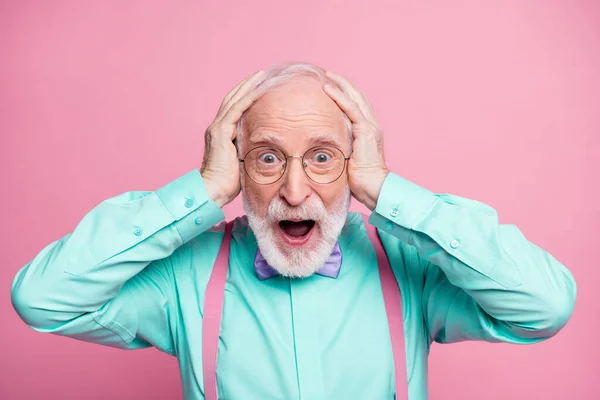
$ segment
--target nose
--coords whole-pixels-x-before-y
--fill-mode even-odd
[[[304,171],[302,158],[298,157],[289,157],[287,163],[286,171],[282,178],[283,182],[280,188],[280,196],[288,202],[292,206],[297,206],[301,204],[311,195],[313,190],[310,184],[310,182]]]

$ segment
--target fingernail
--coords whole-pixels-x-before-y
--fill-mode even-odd
[[[325,90],[329,91],[333,91],[334,88],[333,87],[331,84],[325,84],[324,87]]]

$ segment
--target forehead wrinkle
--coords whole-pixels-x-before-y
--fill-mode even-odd
[[[288,114],[269,114],[260,115],[253,115],[248,124],[248,129],[249,133],[256,132],[257,134],[263,131],[271,131],[280,132],[293,131],[299,129],[303,131],[328,130],[335,131],[340,129],[344,130],[345,126],[334,118],[312,114],[308,117]]]
[[[309,144],[317,144],[321,143],[335,146],[341,148],[342,144],[336,139],[335,135],[325,132],[318,132],[313,134],[309,134],[306,138]],[[258,134],[248,140],[253,144],[261,142],[270,142],[281,145],[284,141],[281,136],[273,132],[267,132]]]
[[[275,118],[254,118],[250,121],[248,129],[249,133],[249,140],[254,143],[263,139],[269,138],[275,141],[282,141],[276,134],[282,135],[283,133],[296,131],[308,134],[313,134],[314,132],[331,131],[330,135],[341,127],[336,121],[328,119],[321,119],[315,118],[294,120],[296,119],[279,116]]]
[[[291,122],[298,122],[313,121],[319,123],[332,123],[336,124],[338,119],[335,115],[330,115],[329,113],[316,110],[296,112],[292,113],[281,110],[257,111],[252,116],[252,121],[271,120],[275,121],[280,120]]]
[[[260,120],[256,119],[249,126],[247,139],[250,146],[253,146],[259,143],[272,144],[278,147],[285,147],[286,141],[290,144],[299,141],[306,143],[309,148],[315,145],[328,145],[336,147],[343,151],[348,151],[347,147],[337,133],[341,129],[346,137],[346,128],[332,120],[326,121],[311,119],[310,123],[299,124],[292,122],[285,121],[280,118],[277,120],[270,119]],[[296,137],[287,137],[291,134]]]

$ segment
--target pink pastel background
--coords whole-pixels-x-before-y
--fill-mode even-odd
[[[311,61],[349,77],[367,93],[386,132],[386,154],[391,170],[433,191],[478,199],[498,209],[502,223],[516,223],[528,238],[543,247],[572,270],[580,287],[573,319],[557,337],[535,346],[476,343],[433,346],[430,362],[430,399],[594,399],[600,397],[598,334],[600,330],[598,298],[598,258],[600,137],[600,3],[592,1],[296,1],[194,1],[162,2],[140,1],[22,1],[0,2],[0,175],[2,179],[0,278],[0,399],[103,399],[182,398],[176,360],[153,349],[127,352],[35,332],[20,321],[10,304],[10,284],[15,273],[49,243],[72,231],[85,213],[104,199],[128,190],[154,190],[201,164],[204,129],[211,121],[224,94],[246,75],[277,62],[291,60]],[[225,208],[228,219],[242,213],[240,198]]]

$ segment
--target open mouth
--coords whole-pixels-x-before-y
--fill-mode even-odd
[[[287,241],[291,244],[299,245],[305,243],[311,235],[312,232],[315,225],[315,220],[284,220],[279,222],[279,226]]]

